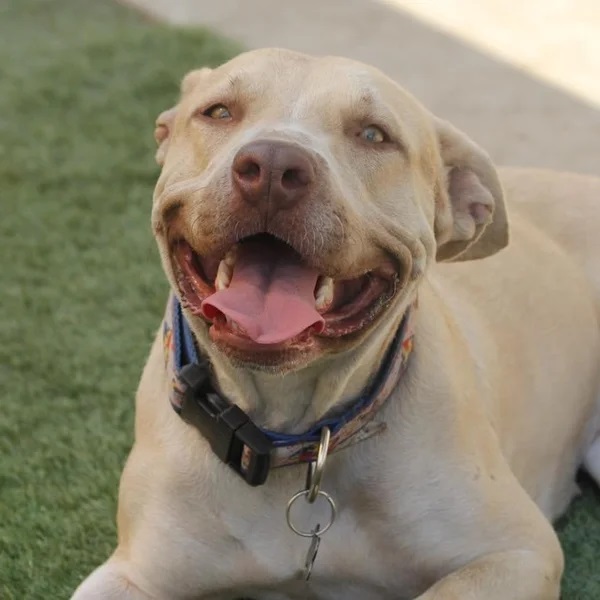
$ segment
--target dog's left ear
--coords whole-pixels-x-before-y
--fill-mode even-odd
[[[502,188],[495,167],[487,154],[464,134],[444,121],[436,120],[436,127],[443,167],[443,172],[436,191],[436,206],[435,231],[437,242],[437,252],[436,257],[438,261],[460,261],[483,258],[498,252],[508,244],[509,231],[507,212]]]
[[[175,106],[161,113],[157,118],[155,124],[154,137],[158,147],[155,156],[156,162],[161,166],[163,165],[168,148],[171,133],[173,128],[173,124],[178,110],[178,105]],[[197,87],[205,76],[213,70],[209,68],[202,68],[189,72],[183,79],[181,85],[181,96],[183,97]]]

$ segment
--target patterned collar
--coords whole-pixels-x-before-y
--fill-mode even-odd
[[[387,426],[382,422],[375,422],[374,417],[393,391],[405,370],[413,347],[412,308],[408,310],[374,381],[364,393],[352,402],[342,411],[327,416],[301,434],[286,434],[260,428],[238,407],[219,394],[211,385],[211,371],[209,362],[199,355],[193,335],[176,297],[171,293],[163,323],[163,337],[166,367],[171,383],[170,401],[174,410],[187,422],[195,426],[209,442],[213,451],[218,456],[251,485],[259,485],[265,482],[269,469],[293,464],[313,462],[316,458],[322,427],[329,427],[331,434],[328,453],[340,450],[382,431]]]

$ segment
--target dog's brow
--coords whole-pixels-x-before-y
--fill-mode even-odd
[[[236,91],[240,86],[241,82],[241,78],[239,74],[229,74],[227,77],[228,83],[228,87],[230,91]]]
[[[358,99],[357,103],[362,107],[370,108],[376,105],[376,99],[374,94],[372,90],[368,88],[364,88],[358,91]]]
[[[361,119],[372,121],[375,125],[386,126],[403,149],[407,151],[406,142],[406,137],[403,126],[398,123],[393,113],[384,101],[380,97],[377,91],[369,87],[363,87],[358,89],[354,97],[353,104],[351,109],[353,113],[358,113]]]
[[[244,86],[244,81],[242,75],[235,73],[237,74],[227,74],[226,80],[215,86],[211,93],[212,96],[222,98],[238,99],[242,93],[242,89]]]
[[[390,119],[392,116],[382,100],[377,93],[370,88],[360,88],[353,96],[352,110],[359,112],[361,116],[381,117],[384,121]]]

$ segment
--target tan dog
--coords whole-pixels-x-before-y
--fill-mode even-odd
[[[375,419],[387,429],[328,456],[323,486],[337,504],[338,517],[323,538],[309,584],[298,579],[310,544],[287,527],[284,513],[290,497],[305,486],[306,464],[272,469],[264,486],[250,487],[216,456],[198,430],[184,422],[169,405],[171,380],[165,365],[162,327],[151,352],[138,390],[135,442],[121,481],[118,518],[119,543],[114,555],[79,587],[75,599],[286,599],[557,600],[564,559],[550,521],[564,511],[576,491],[574,475],[581,462],[600,480],[599,394],[600,336],[600,180],[581,176],[534,171],[505,172],[500,179],[488,156],[463,134],[429,114],[419,103],[376,69],[342,58],[316,58],[274,49],[246,53],[217,69],[193,71],[184,79],[180,104],[159,116],[156,134],[162,173],[156,187],[152,221],[168,279],[183,305],[197,344],[212,363],[214,385],[262,427],[286,433],[302,433],[328,414],[342,412],[372,382],[409,306],[414,329],[414,347],[405,372]],[[268,308],[264,314],[252,307],[255,300]],[[511,238],[508,242],[507,204],[510,212]]]

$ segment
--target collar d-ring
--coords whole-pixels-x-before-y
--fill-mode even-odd
[[[319,494],[321,482],[328,453],[330,437],[330,428],[326,426],[322,428],[317,457],[316,461],[310,463],[307,475],[307,496],[306,500],[311,504],[315,501]]]

